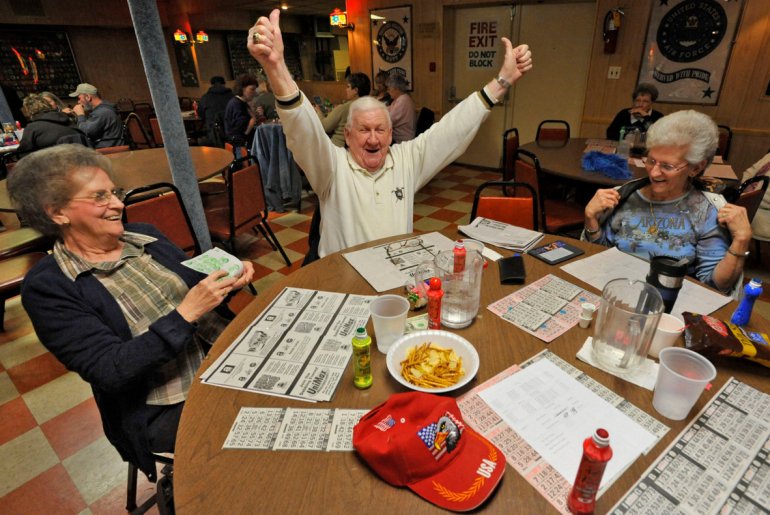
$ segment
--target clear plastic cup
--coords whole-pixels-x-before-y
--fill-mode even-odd
[[[657,359],[661,350],[665,348],[673,346],[684,331],[685,326],[683,321],[679,318],[671,314],[663,313],[653,336],[648,355]]]
[[[671,347],[660,350],[660,365],[653,398],[653,406],[658,413],[672,420],[683,420],[687,416],[708,383],[716,377],[716,369],[705,357],[688,349]]]
[[[404,334],[407,315],[409,310],[409,302],[405,298],[398,295],[389,294],[378,297],[370,303],[370,310],[374,328],[374,334],[378,350],[386,355],[390,347],[398,338]]]

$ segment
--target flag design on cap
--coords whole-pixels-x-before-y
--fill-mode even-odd
[[[391,415],[389,415],[383,419],[375,425],[376,428],[383,432],[394,426],[396,422]]]
[[[464,425],[456,419],[448,411],[436,422],[428,425],[420,429],[417,434],[422,441],[430,450],[433,457],[437,460],[441,458],[447,451],[451,452],[456,446],[464,429]]]

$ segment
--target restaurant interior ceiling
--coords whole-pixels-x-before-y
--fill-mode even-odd
[[[213,10],[232,9],[257,12],[268,12],[274,8],[280,8],[283,3],[289,7],[283,13],[294,15],[303,15],[326,16],[336,8],[346,10],[345,0],[289,0],[284,2],[278,1],[234,0],[186,0],[188,13],[205,13]]]

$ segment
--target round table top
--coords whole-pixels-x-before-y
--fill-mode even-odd
[[[602,186],[616,186],[628,181],[613,179],[600,172],[582,170],[581,162],[582,157],[586,149],[587,138],[572,138],[565,144],[559,142],[545,141],[540,143],[534,142],[528,143],[519,147],[536,155],[539,161],[543,172],[576,181]],[[634,178],[641,178],[647,175],[644,167],[636,167],[630,161],[628,166]]]
[[[371,409],[386,400],[390,394],[406,390],[388,375],[384,356],[372,346],[373,387],[360,391],[352,385],[352,369],[348,367],[331,402],[309,404],[301,401],[206,385],[198,381],[192,385],[178,431],[175,458],[175,507],[179,514],[213,513],[218,512],[275,514],[298,513],[313,514],[344,513],[364,504],[368,513],[446,513],[404,488],[392,487],[382,480],[353,452],[264,451],[221,448],[241,407],[270,407]],[[672,428],[647,456],[640,456],[597,503],[596,513],[606,512],[635,482],[652,462],[731,376],[765,392],[770,391],[765,369],[755,364],[735,360],[719,364],[713,388],[702,395],[687,420],[676,422],[663,418],[652,408],[652,392],[616,378],[577,360],[575,354],[594,330],[574,327],[548,345],[485,309],[487,305],[516,291],[520,286],[500,285],[498,267],[491,263],[484,273],[479,314],[471,326],[455,332],[469,340],[478,349],[480,367],[476,378],[452,396],[464,393],[514,364],[521,363],[543,350],[548,349]],[[202,365],[201,371],[206,369],[286,286],[358,294],[377,295],[374,290],[338,252],[298,270],[262,292],[244,309],[219,338]],[[536,513],[555,512],[554,508],[514,469],[507,467],[506,475],[483,509],[485,513]],[[559,269],[526,255],[524,259],[529,284],[550,273],[591,290],[597,291]],[[604,249],[586,242],[570,241],[591,255]],[[755,314],[752,320],[755,328],[768,331],[770,323]],[[715,313],[722,319],[728,318],[733,307],[733,302]],[[554,236],[545,236],[545,243],[554,240]],[[457,234],[450,231],[445,235],[456,238]],[[374,334],[370,320],[367,331]]]
[[[116,186],[127,190],[160,182],[173,182],[170,167],[164,148],[152,148],[154,149],[133,150],[105,155],[112,161],[113,171],[113,179]],[[233,152],[220,148],[214,147],[192,146],[190,150],[193,164],[198,182],[212,177],[230,165],[233,160]],[[0,211],[13,212],[13,208],[8,195],[6,180],[1,180],[0,185]]]

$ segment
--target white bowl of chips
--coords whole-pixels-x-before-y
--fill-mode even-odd
[[[386,359],[388,371],[394,379],[409,389],[430,393],[442,393],[452,391],[462,387],[475,377],[479,366],[479,357],[477,351],[468,340],[451,332],[440,330],[424,330],[407,334],[398,339],[389,349]]]

